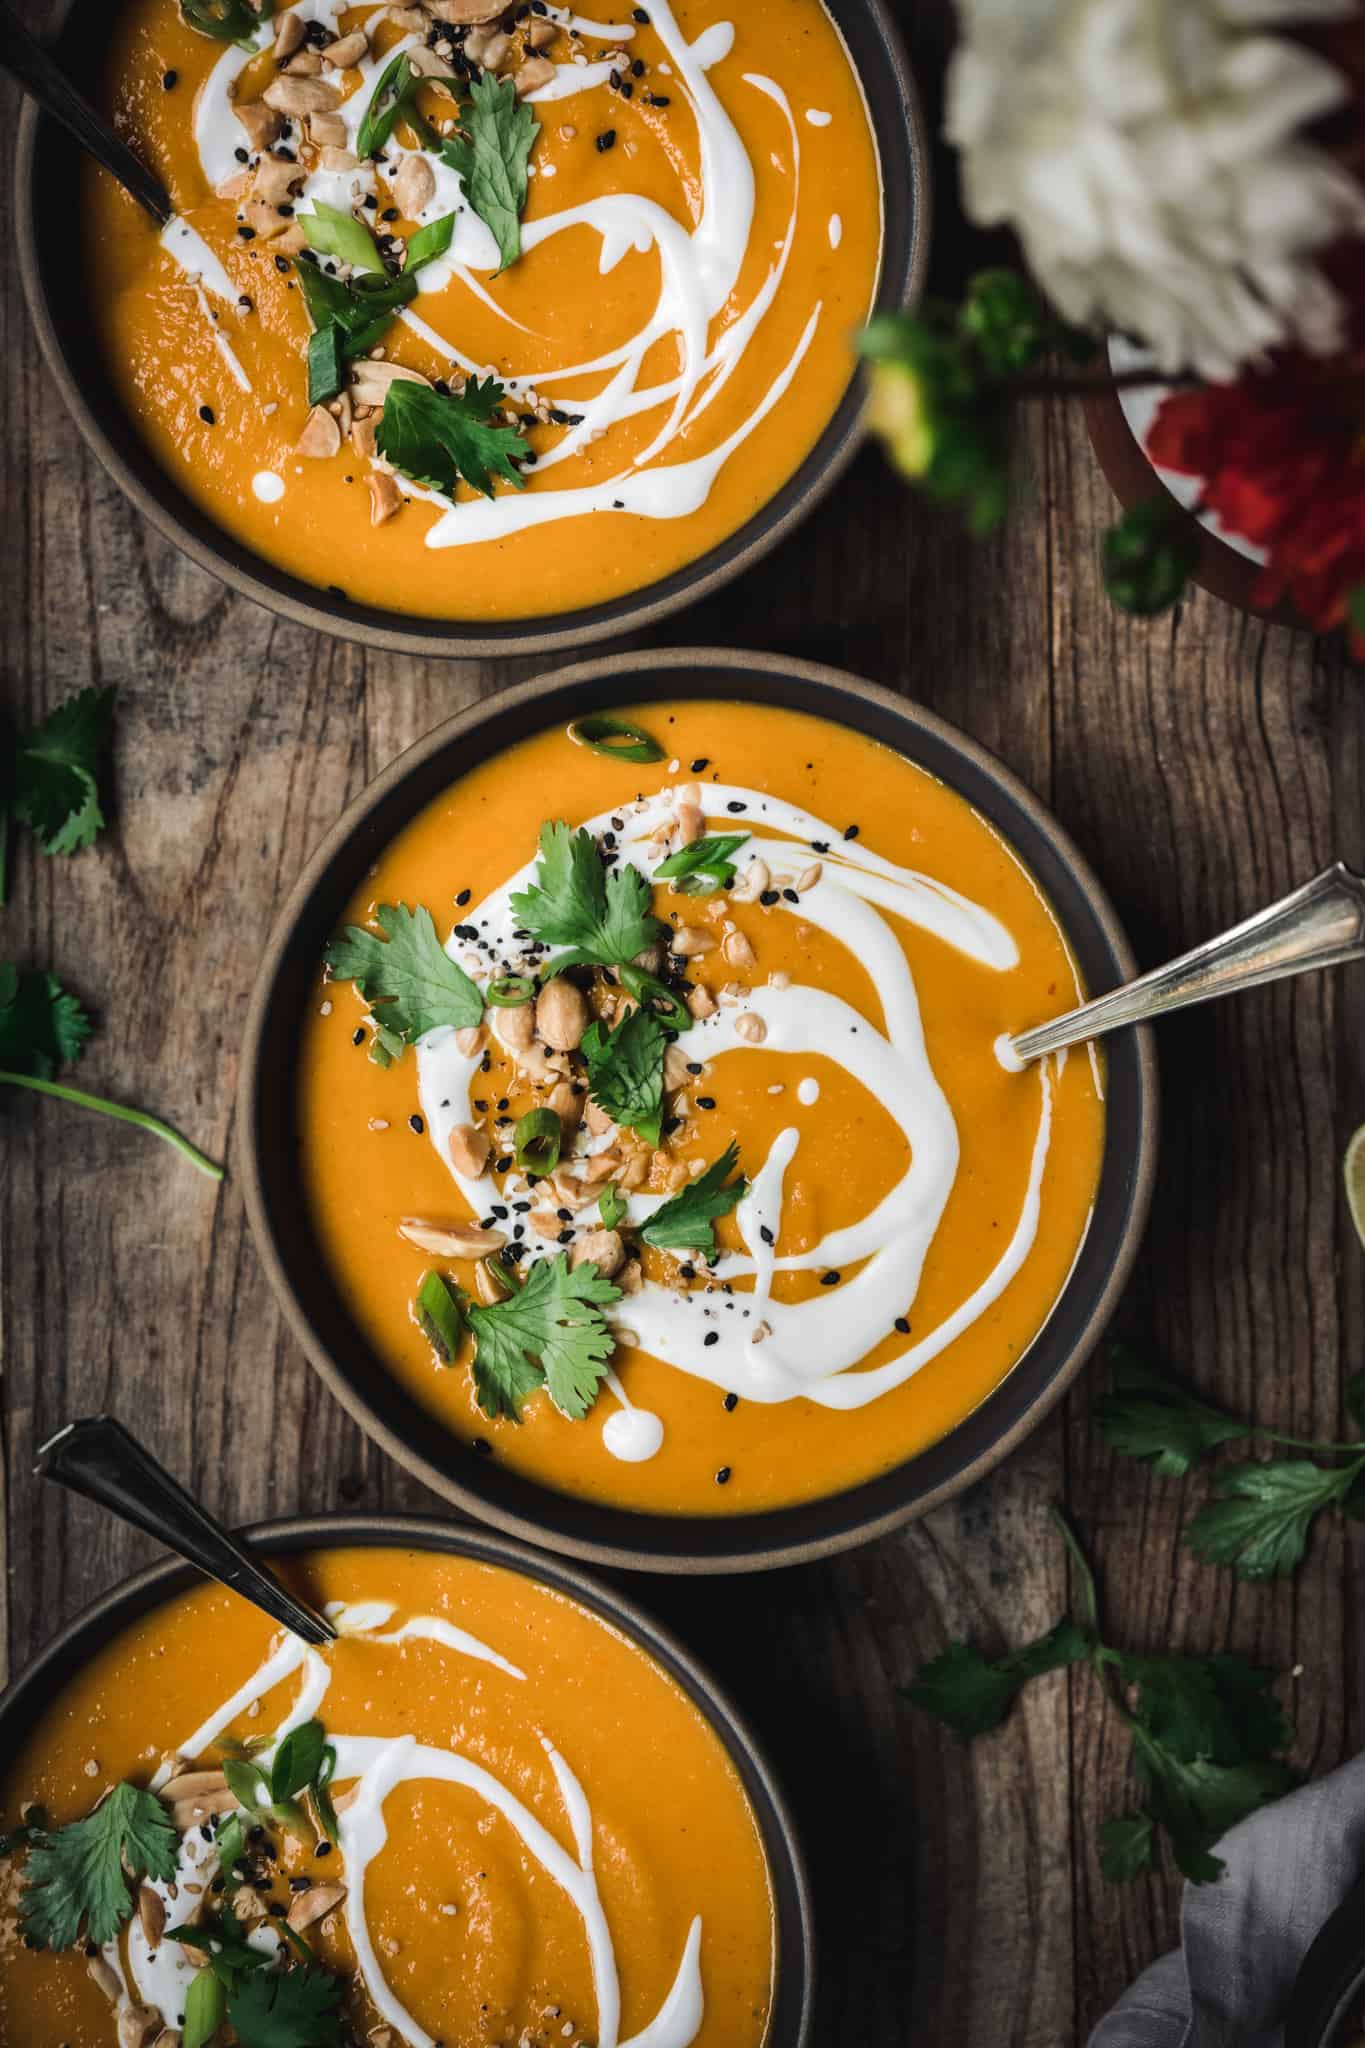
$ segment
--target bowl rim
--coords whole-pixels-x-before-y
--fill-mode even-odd
[[[909,1490],[909,1497],[838,1528],[783,1534],[791,1520],[857,1494],[858,1488],[745,1517],[707,1517],[704,1544],[697,1519],[611,1509],[525,1481],[538,1516],[490,1499],[429,1456],[426,1444],[436,1432],[442,1449],[459,1439],[422,1408],[423,1426],[404,1434],[377,1412],[315,1327],[272,1223],[271,1182],[293,1174],[292,1153],[263,1142],[262,1091],[280,1063],[266,1052],[271,1006],[295,946],[295,932],[381,807],[432,761],[497,719],[527,711],[537,731],[556,719],[566,693],[605,683],[617,702],[650,698],[650,683],[660,672],[727,673],[816,686],[835,696],[853,698],[943,746],[993,784],[1066,866],[1125,981],[1137,972],[1131,951],[1106,894],[1070,838],[1030,790],[981,745],[932,712],[848,672],[781,656],[720,649],[668,648],[600,657],[528,680],[465,707],[395,758],[349,804],[306,863],[282,904],[264,950],[242,1035],[236,1121],[242,1151],[238,1172],[255,1247],[288,1323],[326,1384],[368,1436],[451,1505],[520,1539],[611,1568],[690,1573],[749,1571],[811,1561],[872,1540],[916,1519],[984,1476],[1042,1422],[1075,1379],[1109,1319],[1132,1267],[1147,1219],[1156,1168],[1158,1091],[1152,1028],[1132,1032],[1137,1109],[1121,1231],[1108,1254],[1107,1270],[1070,1350],[1035,1397],[979,1451],[937,1484]],[[947,1444],[1009,1386],[1028,1351],[990,1394],[940,1442]],[[679,1537],[665,1548],[642,1547],[644,1530],[660,1542],[671,1527]],[[1068,1290],[1064,1288],[1033,1344],[1043,1339]],[[608,1536],[572,1527],[579,1520],[607,1524]],[[332,888],[336,915],[354,883]],[[469,1460],[476,1475],[492,1468],[492,1461]],[[890,1469],[899,1475],[913,1470],[913,1457]]]
[[[809,1872],[793,1812],[764,1749],[748,1721],[710,1670],[676,1635],[630,1595],[584,1571],[576,1564],[486,1528],[426,1516],[384,1512],[300,1515],[255,1522],[235,1532],[252,1549],[283,1556],[310,1549],[405,1547],[466,1558],[507,1569],[572,1599],[628,1638],[684,1692],[726,1752],[749,1802],[767,1865],[773,1906],[773,2011],[763,2048],[809,2048],[814,2022],[816,1934]],[[43,1645],[0,1694],[0,1746],[10,1756],[76,1670],[129,1624],[186,1588],[208,1582],[197,1567],[170,1555],[142,1568],[96,1596]]]
[[[316,587],[269,562],[212,520],[183,493],[125,415],[134,456],[126,455],[103,421],[109,405],[121,413],[111,382],[88,394],[71,363],[43,283],[34,161],[45,118],[33,99],[21,104],[15,159],[15,210],[21,285],[41,353],[84,442],[141,516],[197,565],[236,593],[297,625],[379,652],[454,658],[489,658],[575,652],[588,640],[598,642],[651,628],[753,568],[811,513],[847,471],[864,440],[865,370],[858,363],[835,409],[801,464],[745,522],[704,554],[640,589],[579,609],[506,622],[424,619],[359,603]],[[886,249],[877,288],[876,310],[909,309],[922,293],[928,263],[933,207],[930,143],[923,104],[897,22],[885,0],[844,0],[866,13],[887,57],[888,107],[894,102],[897,145],[903,143],[909,170],[904,258],[889,267],[903,278],[888,291]],[[50,33],[55,43],[83,0],[55,0]],[[883,159],[888,123],[878,120],[871,93],[865,90],[869,121]]]

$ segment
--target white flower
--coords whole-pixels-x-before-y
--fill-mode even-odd
[[[1330,19],[1356,12],[1341,0],[959,0],[963,38],[949,78],[947,134],[961,150],[964,204],[978,223],[1013,225],[1037,280],[1067,318],[1079,325],[1102,323],[1145,340],[1162,369],[1224,379],[1271,346],[1294,342],[1323,354],[1341,344],[1340,304],[1311,253],[1341,235],[1365,230],[1365,191],[1322,150],[1301,139],[1302,128],[1350,98],[1350,84],[1324,57],[1260,29],[1262,23]]]

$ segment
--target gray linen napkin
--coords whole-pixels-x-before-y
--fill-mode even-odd
[[[1328,1776],[1303,1787],[1236,1826],[1217,1847],[1228,1867],[1219,1881],[1203,1886],[1186,1886],[1182,1907],[1182,1948],[1151,1966],[1092,2033],[1089,2048],[1282,2048],[1285,2007],[1304,1956],[1323,1925],[1365,1869],[1365,1758],[1362,1754]]]

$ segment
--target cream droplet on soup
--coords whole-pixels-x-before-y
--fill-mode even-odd
[[[263,503],[274,504],[284,497],[286,488],[283,478],[271,471],[261,471],[256,474],[252,481],[253,494]]]

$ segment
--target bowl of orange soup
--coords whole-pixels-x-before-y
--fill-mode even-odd
[[[337,1644],[316,1652],[233,1594],[174,1562],[153,1567],[99,1601],[57,1639],[0,1702],[0,2042],[7,2048],[147,2048],[232,2039],[247,2047],[368,2048],[798,2048],[809,2040],[813,1950],[806,1877],[784,1804],[748,1731],[686,1651],[620,1595],[503,1539],[420,1520],[331,1517],[262,1525],[250,1539],[340,1630]]]
[[[861,405],[852,340],[872,310],[905,304],[923,276],[928,205],[923,140],[912,83],[883,0],[671,0],[580,15],[545,0],[488,13],[488,0],[412,0],[407,6],[304,0],[260,14],[250,0],[73,0],[58,50],[166,185],[177,213],[164,232],[31,107],[21,119],[18,201],[26,291],[42,344],[83,433],[140,509],[199,562],[257,600],[307,624],[393,649],[500,652],[574,644],[649,622],[736,573],[776,541],[839,473],[857,444]]]
[[[450,1500],[515,1532],[615,1563],[698,1569],[781,1562],[856,1542],[942,1499],[1000,1457],[1056,1401],[1108,1314],[1144,1223],[1154,1156],[1152,1052],[1141,1036],[1011,1073],[1000,1040],[1130,976],[1132,961],[1100,888],[1041,806],[983,751],[920,709],[838,672],[772,658],[684,650],[603,660],[508,692],[442,726],[371,785],[306,868],[268,948],[246,1031],[241,1104],[246,1196],[258,1243],[288,1315],[318,1368],[368,1431]]]

